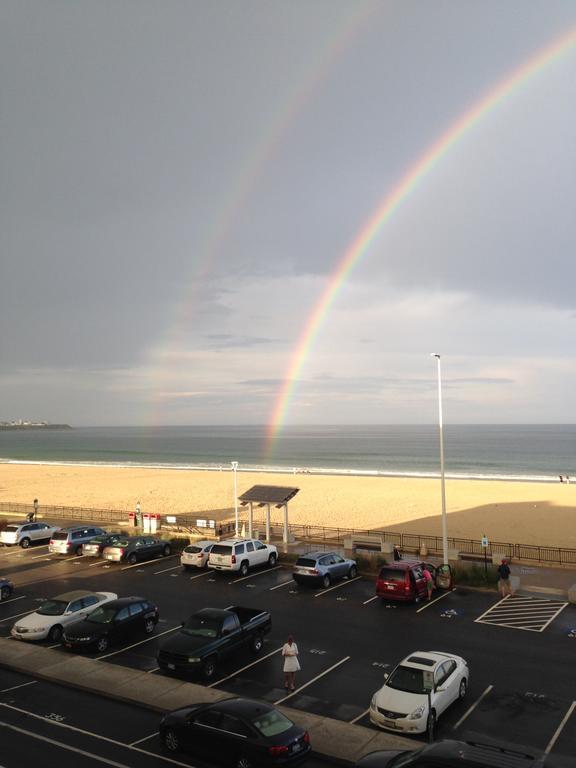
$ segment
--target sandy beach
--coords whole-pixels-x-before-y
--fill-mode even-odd
[[[36,496],[42,505],[77,506],[105,509],[132,510],[139,500],[143,510],[165,514],[191,513],[208,518],[210,510],[234,508],[233,477],[231,471],[198,471],[124,467],[41,465],[18,465],[0,464],[0,501],[31,503]],[[366,529],[383,529],[426,534],[440,534],[440,480],[412,478],[355,477],[254,473],[238,472],[238,494],[256,484],[298,487],[300,491],[290,504],[290,522],[295,523]],[[446,480],[446,495],[449,536],[480,539],[484,533],[493,541],[576,548],[576,484],[532,483],[499,481]],[[273,509],[273,518],[281,519],[281,511]]]

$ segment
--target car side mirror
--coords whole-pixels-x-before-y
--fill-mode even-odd
[[[387,680],[389,677],[389,673],[384,673],[383,678],[385,680]]]

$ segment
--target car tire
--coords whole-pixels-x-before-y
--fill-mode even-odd
[[[25,549],[29,547],[30,547],[31,541],[27,536],[20,541],[20,546]]]
[[[75,550],[74,554],[77,556],[81,556],[83,553],[83,545],[78,545]]]
[[[11,591],[9,587],[5,586],[0,591],[0,598],[1,600],[5,600],[9,598],[11,593]]]
[[[57,643],[61,640],[63,632],[63,628],[59,625],[54,625],[50,630],[48,634],[48,640],[53,643]]]
[[[134,552],[130,554],[127,559],[129,564],[134,565],[132,564],[136,564],[137,560],[137,556]]]
[[[354,564],[353,566],[351,566],[349,571],[348,576],[349,579],[353,579],[356,578],[357,574],[357,568]]]
[[[188,565],[184,564],[182,567],[185,572],[190,572],[192,568],[190,565]]]
[[[248,575],[249,571],[249,565],[248,561],[243,561],[240,566],[239,572],[241,576],[241,577],[245,577]]]
[[[236,759],[234,764],[236,768],[252,768],[253,764],[249,758],[244,755],[239,755]]]
[[[216,671],[216,661],[214,657],[206,659],[203,663],[202,668],[202,672],[204,679],[208,680],[212,679],[215,675]]]
[[[144,627],[146,634],[150,634],[154,631],[155,625],[155,623],[153,619],[150,618],[145,620]]]
[[[459,689],[459,693],[458,698],[461,700],[465,698],[467,691],[467,682],[465,678],[463,678],[460,683]]]
[[[163,557],[166,557],[170,555],[171,553],[171,546],[167,544],[168,545],[165,545],[162,553]]]
[[[330,587],[331,583],[331,577],[327,574],[323,577],[322,581],[322,585],[325,589]]]
[[[427,732],[429,742],[432,742],[435,738],[436,730],[437,718],[435,710],[431,710],[428,716],[427,723],[426,734]]]
[[[100,653],[104,653],[109,647],[109,638],[105,635],[100,637],[96,643],[96,650]]]
[[[276,565],[277,561],[277,554],[275,553],[271,553],[268,559],[268,563],[270,567],[274,567]]]
[[[251,645],[253,653],[257,654],[263,649],[264,641],[262,635],[258,634],[253,637]]]
[[[174,753],[180,751],[180,741],[175,731],[171,729],[168,729],[164,732],[162,741],[166,749],[170,752]]]

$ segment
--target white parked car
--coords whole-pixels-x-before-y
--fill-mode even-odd
[[[70,591],[43,602],[38,610],[18,620],[11,630],[12,637],[23,640],[34,641],[48,638],[52,642],[57,642],[61,639],[64,628],[87,617],[92,611],[106,603],[117,599],[117,594],[108,592],[94,592],[83,590]]]
[[[193,543],[184,548],[181,555],[181,564],[184,569],[188,570],[193,567],[198,568],[204,568],[207,564],[210,552],[215,542],[213,541],[202,540]]]
[[[267,544],[255,539],[229,539],[214,544],[209,554],[208,567],[218,570],[237,572],[246,577],[251,567],[267,564],[274,566],[278,558],[277,547]]]
[[[6,545],[14,545],[18,544],[25,549],[33,542],[44,540],[49,540],[55,532],[59,530],[59,526],[55,526],[42,522],[30,522],[25,521],[8,524],[4,530],[0,532],[0,541]]]
[[[433,732],[438,718],[455,701],[465,697],[469,682],[469,669],[466,661],[457,655],[435,651],[416,651],[399,663],[390,675],[385,676],[385,684],[373,696],[370,707],[370,719],[373,724],[385,729],[397,732],[414,733]],[[429,707],[426,680],[432,681]]]

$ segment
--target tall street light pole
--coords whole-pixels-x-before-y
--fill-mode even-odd
[[[238,537],[239,535],[239,531],[238,522],[239,524],[238,515],[238,505],[237,482],[237,475],[238,461],[231,461],[234,477],[234,494],[235,516],[235,536]]]
[[[441,358],[440,354],[432,353],[432,357],[436,358],[437,364],[438,394],[439,418],[440,461],[442,517],[443,560],[444,564],[448,565],[448,543],[447,526],[446,505],[445,482],[444,455],[443,423],[442,400],[441,373]]]

